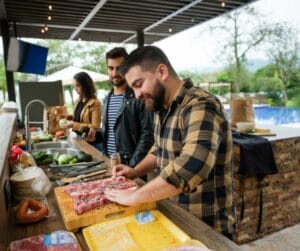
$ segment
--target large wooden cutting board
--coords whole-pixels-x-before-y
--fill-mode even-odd
[[[80,228],[104,221],[118,218],[130,215],[141,211],[154,209],[156,206],[155,202],[146,203],[140,204],[142,205],[127,207],[129,206],[123,206],[116,203],[112,203],[104,206],[100,208],[90,210],[83,214],[79,215],[76,214],[73,208],[71,197],[64,191],[64,187],[57,187],[54,191],[55,195],[61,215],[65,225],[66,229],[70,231],[76,231]]]

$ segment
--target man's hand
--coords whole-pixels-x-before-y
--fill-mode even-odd
[[[117,164],[119,165],[115,165],[112,170],[112,175],[115,176],[124,176],[128,178],[137,178],[138,176],[135,169],[130,167],[123,164]]]
[[[116,202],[122,205],[130,206],[134,206],[139,204],[136,200],[136,190],[130,190],[112,189],[106,189],[104,193],[106,198],[107,198],[111,201]]]
[[[88,133],[89,134],[83,133],[81,137],[82,137],[83,140],[91,142],[94,142],[96,138],[95,135],[96,137],[96,130],[92,128],[91,127]]]

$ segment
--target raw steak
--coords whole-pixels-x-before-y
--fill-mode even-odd
[[[13,241],[10,245],[10,250],[13,251],[29,251],[33,250],[44,251],[79,251],[81,250],[78,245],[77,242],[69,232],[64,230],[59,230],[46,235],[39,235],[26,238],[21,240]]]
[[[107,204],[112,203],[104,196],[104,192],[106,188],[125,189],[135,189],[138,187],[134,181],[128,180],[122,176],[118,177],[113,177],[111,178],[77,184],[72,184],[65,187],[64,191],[69,194],[72,199],[73,203],[74,210],[77,214],[81,214],[92,209],[100,207]]]

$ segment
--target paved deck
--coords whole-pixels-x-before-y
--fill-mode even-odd
[[[300,224],[295,225],[295,226],[281,230],[265,237],[249,243],[239,246],[241,247],[243,251],[299,251],[300,249]]]

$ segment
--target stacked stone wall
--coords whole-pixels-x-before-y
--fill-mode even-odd
[[[239,244],[242,244],[262,237],[285,228],[292,226],[300,222],[300,138],[283,140],[271,142],[276,164],[278,169],[278,173],[266,176],[262,182],[263,188],[263,210],[261,230],[260,233],[256,233],[259,216],[259,184],[256,177],[249,177],[245,178],[239,177],[237,173],[239,164],[239,147],[234,145],[234,196],[236,205],[237,217],[237,230],[234,236],[234,241]],[[242,192],[244,193],[244,216],[241,220]]]

